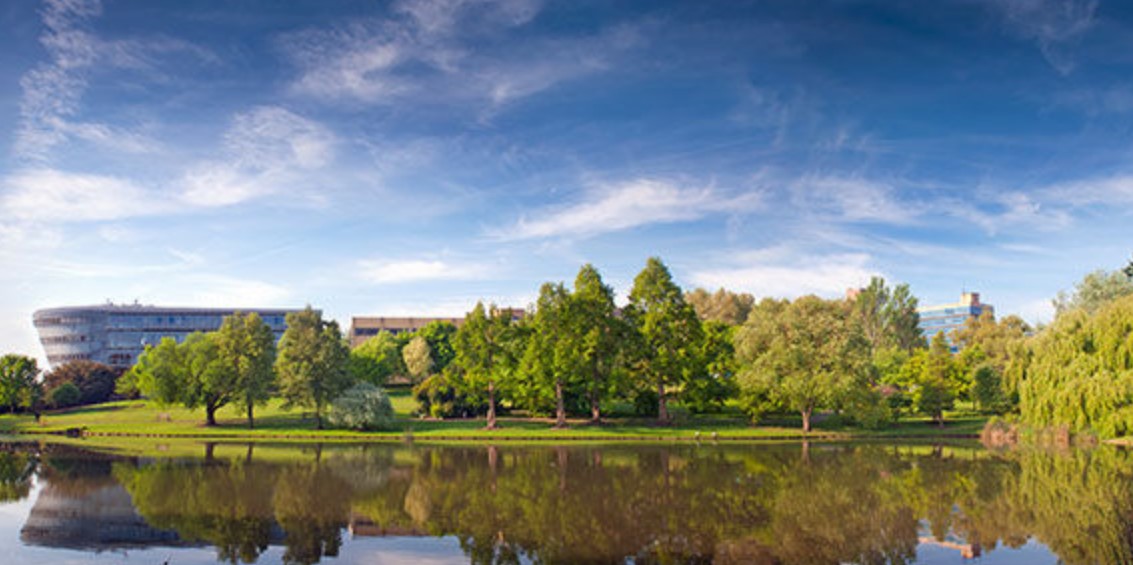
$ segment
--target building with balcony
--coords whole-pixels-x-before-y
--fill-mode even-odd
[[[64,307],[39,310],[34,313],[33,320],[51,368],[76,359],[91,360],[122,369],[131,367],[146,345],[156,345],[165,337],[172,337],[180,342],[193,332],[217,331],[225,317],[236,312],[257,313],[272,330],[278,340],[286,328],[285,317],[292,309],[222,308],[190,308],[108,303],[98,306]]]
[[[963,292],[958,303],[922,307],[917,309],[920,316],[919,327],[926,340],[931,341],[936,334],[943,332],[951,345],[951,332],[964,327],[967,321],[972,318],[977,318],[987,311],[994,316],[994,306],[980,302],[980,293],[970,292]],[[957,347],[953,346],[954,352]]]

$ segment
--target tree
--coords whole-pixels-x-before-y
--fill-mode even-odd
[[[1118,298],[1133,294],[1133,280],[1123,271],[1114,271],[1098,270],[1088,274],[1076,284],[1072,294],[1062,290],[1052,302],[1059,316],[1071,310],[1082,309],[1089,314],[1094,313],[1104,305]]]
[[[919,412],[931,416],[940,427],[944,425],[944,411],[952,408],[957,394],[957,377],[959,370],[951,352],[951,348],[942,332],[938,332],[933,338],[928,351],[921,354],[924,360],[919,363],[920,373],[913,396],[914,403]]]
[[[434,365],[431,349],[428,342],[424,336],[416,335],[405,346],[402,351],[403,362],[407,372],[415,383],[419,382],[430,375]]]
[[[590,406],[591,423],[601,422],[601,403],[617,385],[614,378],[621,365],[624,341],[629,333],[626,324],[618,317],[612,288],[604,284],[597,269],[588,263],[580,268],[574,283],[574,288],[571,298],[574,308],[572,319],[572,330],[574,334],[575,346],[579,348],[577,362],[584,379],[582,388]]]
[[[57,408],[64,408],[77,405],[81,402],[82,394],[79,388],[73,382],[66,382],[53,389],[50,394],[50,399],[51,405]]]
[[[573,309],[569,294],[562,284],[544,283],[541,288],[535,311],[528,320],[531,325],[532,334],[527,344],[521,363],[521,370],[535,396],[553,396],[555,405],[556,428],[566,427],[565,388],[571,384],[573,374],[579,364],[576,354],[579,350],[577,338],[571,331]]]
[[[918,301],[912,294],[907,284],[901,284],[890,290],[883,278],[873,277],[869,285],[858,293],[853,302],[854,313],[861,326],[864,336],[874,350],[895,347],[908,352],[926,345],[919,326]]]
[[[24,402],[29,390],[35,385],[39,372],[36,360],[30,357],[16,354],[7,354],[0,358],[0,405],[7,406],[11,412],[15,413]]]
[[[77,404],[94,404],[108,401],[114,392],[116,382],[119,372],[113,368],[104,364],[88,360],[73,360],[60,365],[44,375],[43,381],[45,388],[50,392],[66,382],[72,382],[80,391],[81,396]]]
[[[635,279],[624,314],[636,330],[636,341],[633,353],[632,369],[638,384],[655,389],[658,399],[658,420],[666,423],[670,420],[667,406],[669,389],[683,383],[695,369],[697,358],[697,349],[701,339],[701,326],[693,308],[686,303],[680,288],[673,281],[669,271],[658,257],[648,259],[646,266]]]
[[[416,331],[413,335],[424,338],[428,344],[433,363],[432,369],[436,374],[441,372],[455,359],[455,353],[453,345],[453,339],[457,332],[457,327],[449,321],[433,321]]]
[[[695,412],[706,412],[722,408],[727,399],[734,397],[738,391],[735,376],[735,360],[734,339],[735,327],[718,320],[703,320],[702,325],[703,338],[700,348],[698,369],[685,384],[683,395],[684,402]]]
[[[226,369],[233,375],[236,388],[234,400],[246,413],[249,428],[254,428],[254,406],[263,404],[268,400],[275,377],[273,369],[276,353],[275,339],[271,328],[255,313],[244,314],[237,312],[224,318],[215,338],[220,358]]]
[[[394,418],[394,412],[389,398],[385,391],[374,385],[363,381],[355,384],[333,400],[327,420],[333,426],[357,430],[373,430],[389,427]]]
[[[184,373],[181,401],[190,410],[202,405],[206,413],[206,426],[213,426],[217,424],[215,414],[222,407],[230,403],[238,393],[238,386],[236,376],[221,357],[216,333],[194,332],[188,336],[180,346],[182,350],[180,357]]]
[[[714,294],[702,288],[698,288],[685,294],[685,299],[694,309],[702,321],[713,320],[737,327],[745,322],[755,303],[754,298],[751,294],[743,293],[736,293],[720,288]]]
[[[184,349],[180,348],[175,338],[166,336],[156,345],[148,345],[127,374],[127,380],[134,383],[138,392],[162,406],[168,406],[182,401],[186,384],[184,380],[184,372],[185,362],[183,358]]]
[[[455,356],[454,363],[460,367],[462,388],[473,398],[479,398],[486,394],[487,410],[487,429],[497,429],[497,396],[500,384],[507,381],[514,371],[518,355],[517,331],[513,323],[513,312],[509,309],[499,309],[493,304],[486,310],[479,301],[472,311],[467,314],[463,325],[456,334],[453,341]]]
[[[406,369],[402,359],[401,344],[396,336],[387,331],[382,331],[349,352],[349,369],[355,379],[368,382],[377,386],[384,386],[392,376],[405,373]]]
[[[736,335],[737,360],[743,367],[739,385],[753,394],[765,391],[771,401],[801,414],[803,431],[810,432],[813,411],[837,406],[853,385],[860,384],[868,357],[868,346],[856,324],[851,319],[848,302],[843,301],[827,301],[812,295],[802,297],[779,308],[768,303],[769,316],[753,314]]]
[[[314,409],[317,430],[323,428],[322,416],[327,405],[354,383],[348,367],[350,353],[336,321],[323,321],[320,313],[308,306],[303,311],[288,313],[286,319],[287,327],[280,341],[278,358],[275,365],[278,376],[280,391],[288,406],[298,406]]]

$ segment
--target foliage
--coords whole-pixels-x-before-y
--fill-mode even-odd
[[[704,320],[702,324],[702,340],[698,354],[700,359],[697,369],[686,382],[681,397],[683,402],[691,411],[701,413],[719,411],[728,399],[735,397],[738,391],[736,376],[734,342],[735,327],[717,320]]]
[[[624,344],[630,331],[627,325],[617,314],[613,289],[604,283],[597,269],[588,263],[580,268],[575,280],[571,298],[575,314],[571,326],[577,365],[581,380],[580,388],[589,403],[591,422],[600,422],[602,401],[615,393],[621,386],[619,376],[624,373]]]
[[[88,360],[74,360],[63,364],[46,373],[43,379],[44,386],[48,391],[52,391],[66,382],[72,382],[80,391],[81,396],[77,404],[92,404],[104,402],[110,399],[115,390],[115,386],[119,371],[107,365]]]
[[[890,289],[882,277],[873,277],[869,285],[857,294],[853,301],[853,310],[865,338],[873,349],[897,348],[906,351],[924,347],[925,342],[919,327],[918,301],[912,294],[907,284],[902,284]]]
[[[215,415],[218,409],[230,403],[238,393],[236,374],[231,368],[231,364],[221,356],[216,333],[193,332],[180,345],[172,337],[166,337],[155,347],[149,346],[139,357],[138,361],[128,374],[130,379],[141,393],[165,406],[179,403],[191,409],[202,406],[206,409],[206,425],[216,425]]]
[[[454,361],[459,369],[458,387],[475,403],[487,402],[487,428],[492,429],[497,427],[496,415],[499,389],[515,375],[519,358],[523,350],[523,333],[516,326],[512,309],[499,309],[493,304],[486,310],[482,303],[478,303],[466,317],[464,323],[455,336],[453,342],[456,355]]]
[[[1078,309],[1084,310],[1088,314],[1093,314],[1106,304],[1125,296],[1133,294],[1133,279],[1123,271],[1114,271],[1098,270],[1088,274],[1076,284],[1073,292],[1060,291],[1058,295],[1053,301],[1058,317],[1070,311]]]
[[[37,379],[39,372],[36,360],[26,356],[15,354],[6,354],[0,358],[0,405],[8,408],[10,412],[16,412],[21,406],[29,407],[32,389],[37,385]]]
[[[857,326],[852,322],[848,302],[824,300],[814,296],[806,296],[789,303],[763,302],[736,335],[737,362],[743,367],[740,378],[740,386],[749,396],[764,393],[774,403],[799,413],[802,417],[804,431],[810,431],[811,417],[815,410],[837,408],[854,386],[863,386],[868,356],[868,347]]]
[[[392,376],[405,373],[406,369],[402,359],[401,344],[397,337],[387,331],[382,331],[349,352],[349,369],[355,380],[365,381],[378,386],[384,386]]]
[[[745,322],[755,303],[754,297],[747,293],[734,293],[721,288],[712,293],[702,288],[697,288],[685,294],[685,301],[692,306],[702,321],[715,321],[734,326],[740,325]]]
[[[636,277],[624,313],[635,332],[628,346],[632,378],[639,389],[649,388],[656,391],[658,400],[658,419],[664,423],[670,420],[667,406],[669,395],[686,382],[696,370],[698,351],[702,338],[702,328],[693,308],[685,302],[681,289],[673,281],[668,269],[659,258],[652,257]]]
[[[386,429],[392,424],[394,417],[393,409],[389,398],[384,390],[367,382],[359,382],[346,390],[332,401],[327,420],[332,426],[357,430],[371,430]]]
[[[254,427],[254,407],[264,404],[270,397],[270,393],[275,380],[274,365],[276,353],[275,338],[271,329],[256,313],[242,314],[238,312],[224,318],[215,336],[219,356],[225,370],[232,375],[235,386],[234,402],[246,412],[249,429]]]
[[[280,341],[278,357],[275,362],[280,394],[285,400],[287,406],[297,406],[313,409],[316,422],[316,429],[322,429],[322,416],[327,405],[355,382],[348,368],[350,353],[336,321],[323,321],[321,314],[308,306],[303,311],[288,313],[286,319],[287,327]]]
[[[535,310],[527,320],[531,334],[521,360],[520,370],[525,377],[514,388],[512,394],[529,408],[538,411],[546,401],[553,402],[557,427],[565,427],[566,415],[565,398],[566,388],[575,385],[578,365],[576,334],[572,330],[574,310],[570,295],[562,284],[545,283],[541,288]]]
[[[981,411],[997,414],[1006,413],[1010,407],[1010,402],[1002,387],[1000,374],[994,366],[985,363],[973,368],[970,398]]]
[[[928,351],[918,351],[910,361],[910,365],[920,369],[915,376],[915,385],[913,393],[913,402],[918,411],[933,418],[940,425],[944,424],[944,411],[952,408],[958,391],[964,388],[957,378],[962,372],[953,357],[948,343],[942,333],[936,333]]]
[[[1115,437],[1133,433],[1133,296],[1125,296],[1100,307],[1092,316],[1083,308],[1067,311],[1057,317],[1054,323],[1037,336],[1033,345],[1033,355],[1026,378],[1020,383],[1020,413],[1024,422],[1041,427],[1063,426],[1072,431],[1092,431],[1104,437]]]
[[[52,389],[49,395],[51,405],[57,408],[64,408],[74,406],[80,404],[82,400],[82,392],[73,382],[66,382]]]
[[[406,344],[402,351],[403,362],[407,372],[414,382],[419,382],[431,374],[434,366],[431,349],[427,340],[424,336],[416,335]]]
[[[455,352],[452,340],[458,331],[455,325],[447,321],[432,321],[412,334],[424,338],[428,345],[433,364],[432,371],[439,373],[445,369],[455,358]]]

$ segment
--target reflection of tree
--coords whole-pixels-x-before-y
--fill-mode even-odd
[[[12,502],[24,499],[29,495],[31,484],[30,479],[37,467],[37,459],[33,454],[21,451],[5,451],[0,453],[0,502]]]
[[[316,463],[291,464],[284,468],[276,484],[273,498],[276,518],[286,532],[286,551],[282,560],[287,563],[311,564],[319,562],[322,556],[337,556],[341,543],[341,529],[346,525],[353,493],[351,486],[330,470],[328,465]]]
[[[223,561],[253,563],[268,546],[272,527],[271,497],[277,472],[273,467],[238,462],[206,465],[178,462],[163,462],[139,467],[122,463],[116,467],[115,474],[131,495],[136,508],[149,524],[157,528],[175,530],[185,541],[204,541],[216,546],[218,559]]]

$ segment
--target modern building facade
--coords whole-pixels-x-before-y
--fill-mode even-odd
[[[224,317],[236,312],[257,313],[272,330],[278,340],[286,328],[285,317],[293,309],[217,308],[194,308],[166,307],[132,304],[110,304],[97,306],[65,307],[39,310],[34,313],[33,319],[51,367],[79,359],[93,360],[117,368],[130,368],[147,345],[156,345],[165,337],[172,337],[180,342],[193,332],[218,330]]]
[[[384,331],[395,335],[400,333],[416,331],[433,322],[448,322],[458,327],[463,326],[464,317],[395,317],[363,316],[361,317],[353,317],[349,334],[351,347],[357,347],[370,338]],[[514,320],[522,319],[525,313],[523,308],[503,308],[511,311]]]
[[[964,327],[967,320],[981,316],[984,312],[989,312],[994,316],[994,306],[980,302],[980,293],[970,292],[965,292],[958,303],[922,307],[917,309],[920,316],[919,327],[927,340],[931,341],[936,334],[943,332],[951,345],[951,332]]]

